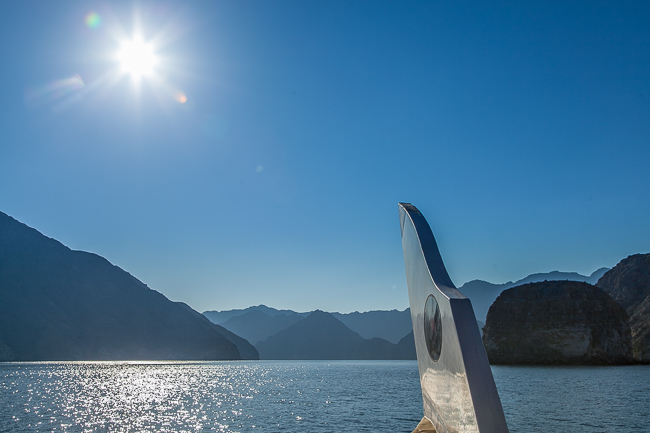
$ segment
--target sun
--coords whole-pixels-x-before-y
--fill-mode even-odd
[[[140,36],[135,36],[130,40],[126,40],[122,42],[116,56],[121,68],[122,73],[131,75],[134,80],[138,80],[142,77],[152,75],[158,62],[153,45],[144,41]]]
[[[151,29],[145,29],[140,22],[140,14],[137,10],[134,14],[133,26],[129,31],[118,22],[104,25],[111,40],[111,47],[102,58],[112,66],[98,79],[98,83],[103,82],[110,86],[120,83],[125,84],[126,78],[130,77],[130,87],[137,99],[146,96],[155,96],[159,103],[166,100],[172,100],[179,104],[187,104],[188,97],[183,90],[174,84],[174,79],[177,74],[185,72],[169,46],[182,33],[174,22],[162,23],[159,30]]]

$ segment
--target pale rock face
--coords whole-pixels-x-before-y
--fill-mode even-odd
[[[519,286],[504,291],[489,309],[483,339],[490,362],[494,364],[623,364],[631,362],[631,336],[625,311],[609,296],[598,288],[584,282],[564,281],[547,281]]]
[[[630,316],[630,322],[632,331],[633,351],[635,358],[639,361],[646,363],[650,363],[650,296],[647,296],[644,301],[634,308]]]
[[[650,363],[650,254],[634,254],[624,259],[600,278],[596,285],[613,297],[627,312],[629,316],[629,322],[631,329],[633,352],[636,361]]]

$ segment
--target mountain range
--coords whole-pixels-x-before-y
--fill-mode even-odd
[[[280,310],[261,305],[244,309],[224,311],[207,311],[202,313],[211,320],[254,344],[260,354],[260,359],[416,359],[410,313],[408,309],[404,310],[357,312],[344,314],[319,311],[300,313],[289,310]]]
[[[415,360],[415,354],[410,313],[409,309],[401,310],[342,313],[335,312],[329,313],[321,312],[307,321],[314,312],[297,312],[290,310],[280,310],[263,305],[257,305],[243,309],[222,311],[207,311],[202,313],[213,322],[248,340],[258,349],[261,359],[309,359],[321,359],[312,356],[331,356],[336,353],[344,359],[356,359],[362,352],[372,360],[385,355],[391,359],[404,359],[405,353],[410,353]],[[502,291],[520,285],[535,282],[558,280],[583,281],[594,285],[609,268],[602,268],[587,276],[572,272],[560,272],[536,273],[514,282],[495,284],[480,280],[473,280],[461,286],[459,290],[470,298],[481,330],[489,308]],[[317,318],[322,322],[320,330],[327,333],[317,339],[305,339],[299,330]],[[348,350],[337,349],[328,350],[322,353],[320,348],[312,346],[325,344],[328,335],[337,335],[339,341],[353,343]],[[385,345],[384,343],[413,346],[411,352]],[[290,341],[302,341],[296,348]],[[293,335],[294,340],[289,339],[288,335]],[[325,320],[324,314],[330,315]],[[376,340],[373,345],[369,342]]]
[[[290,310],[280,310],[262,305],[242,309],[222,311],[207,311],[203,313],[213,323],[218,324],[255,344],[271,336],[310,315],[313,312],[297,312]],[[381,338],[390,342],[396,344],[407,334],[412,330],[410,311],[407,309],[402,311],[395,310],[342,313],[334,312],[330,314],[364,339]]]
[[[380,338],[365,339],[345,325],[332,314],[317,310],[301,320],[256,345],[262,359],[303,359],[320,360],[351,359],[416,359],[415,346],[412,332],[404,337],[397,345]]]

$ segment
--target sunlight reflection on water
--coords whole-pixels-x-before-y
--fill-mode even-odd
[[[53,363],[7,364],[0,366],[2,384],[0,430],[22,431],[117,432],[149,431],[164,432],[233,432],[257,429],[268,431],[340,431],[346,423],[356,431],[411,431],[422,416],[416,363],[412,362],[327,363],[275,362],[215,362],[209,363]],[[395,388],[388,390],[384,387],[388,382]]]

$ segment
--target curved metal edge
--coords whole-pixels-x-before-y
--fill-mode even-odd
[[[400,222],[412,320],[423,396],[424,416],[430,419],[438,432],[491,432],[508,433],[508,428],[470,300],[456,289],[447,272],[431,229],[426,220],[416,207],[408,203],[399,203]],[[434,361],[429,357],[422,327],[424,301],[431,294],[436,297],[443,313],[443,346],[440,361]]]
[[[426,220],[422,214],[416,207],[409,203],[399,203],[401,232],[403,237],[405,220],[408,218],[415,229],[421,247],[423,258],[427,265],[431,278],[441,292],[449,299],[453,298],[462,299],[467,298],[455,286],[450,278],[442,259],[437,243],[429,226]]]

